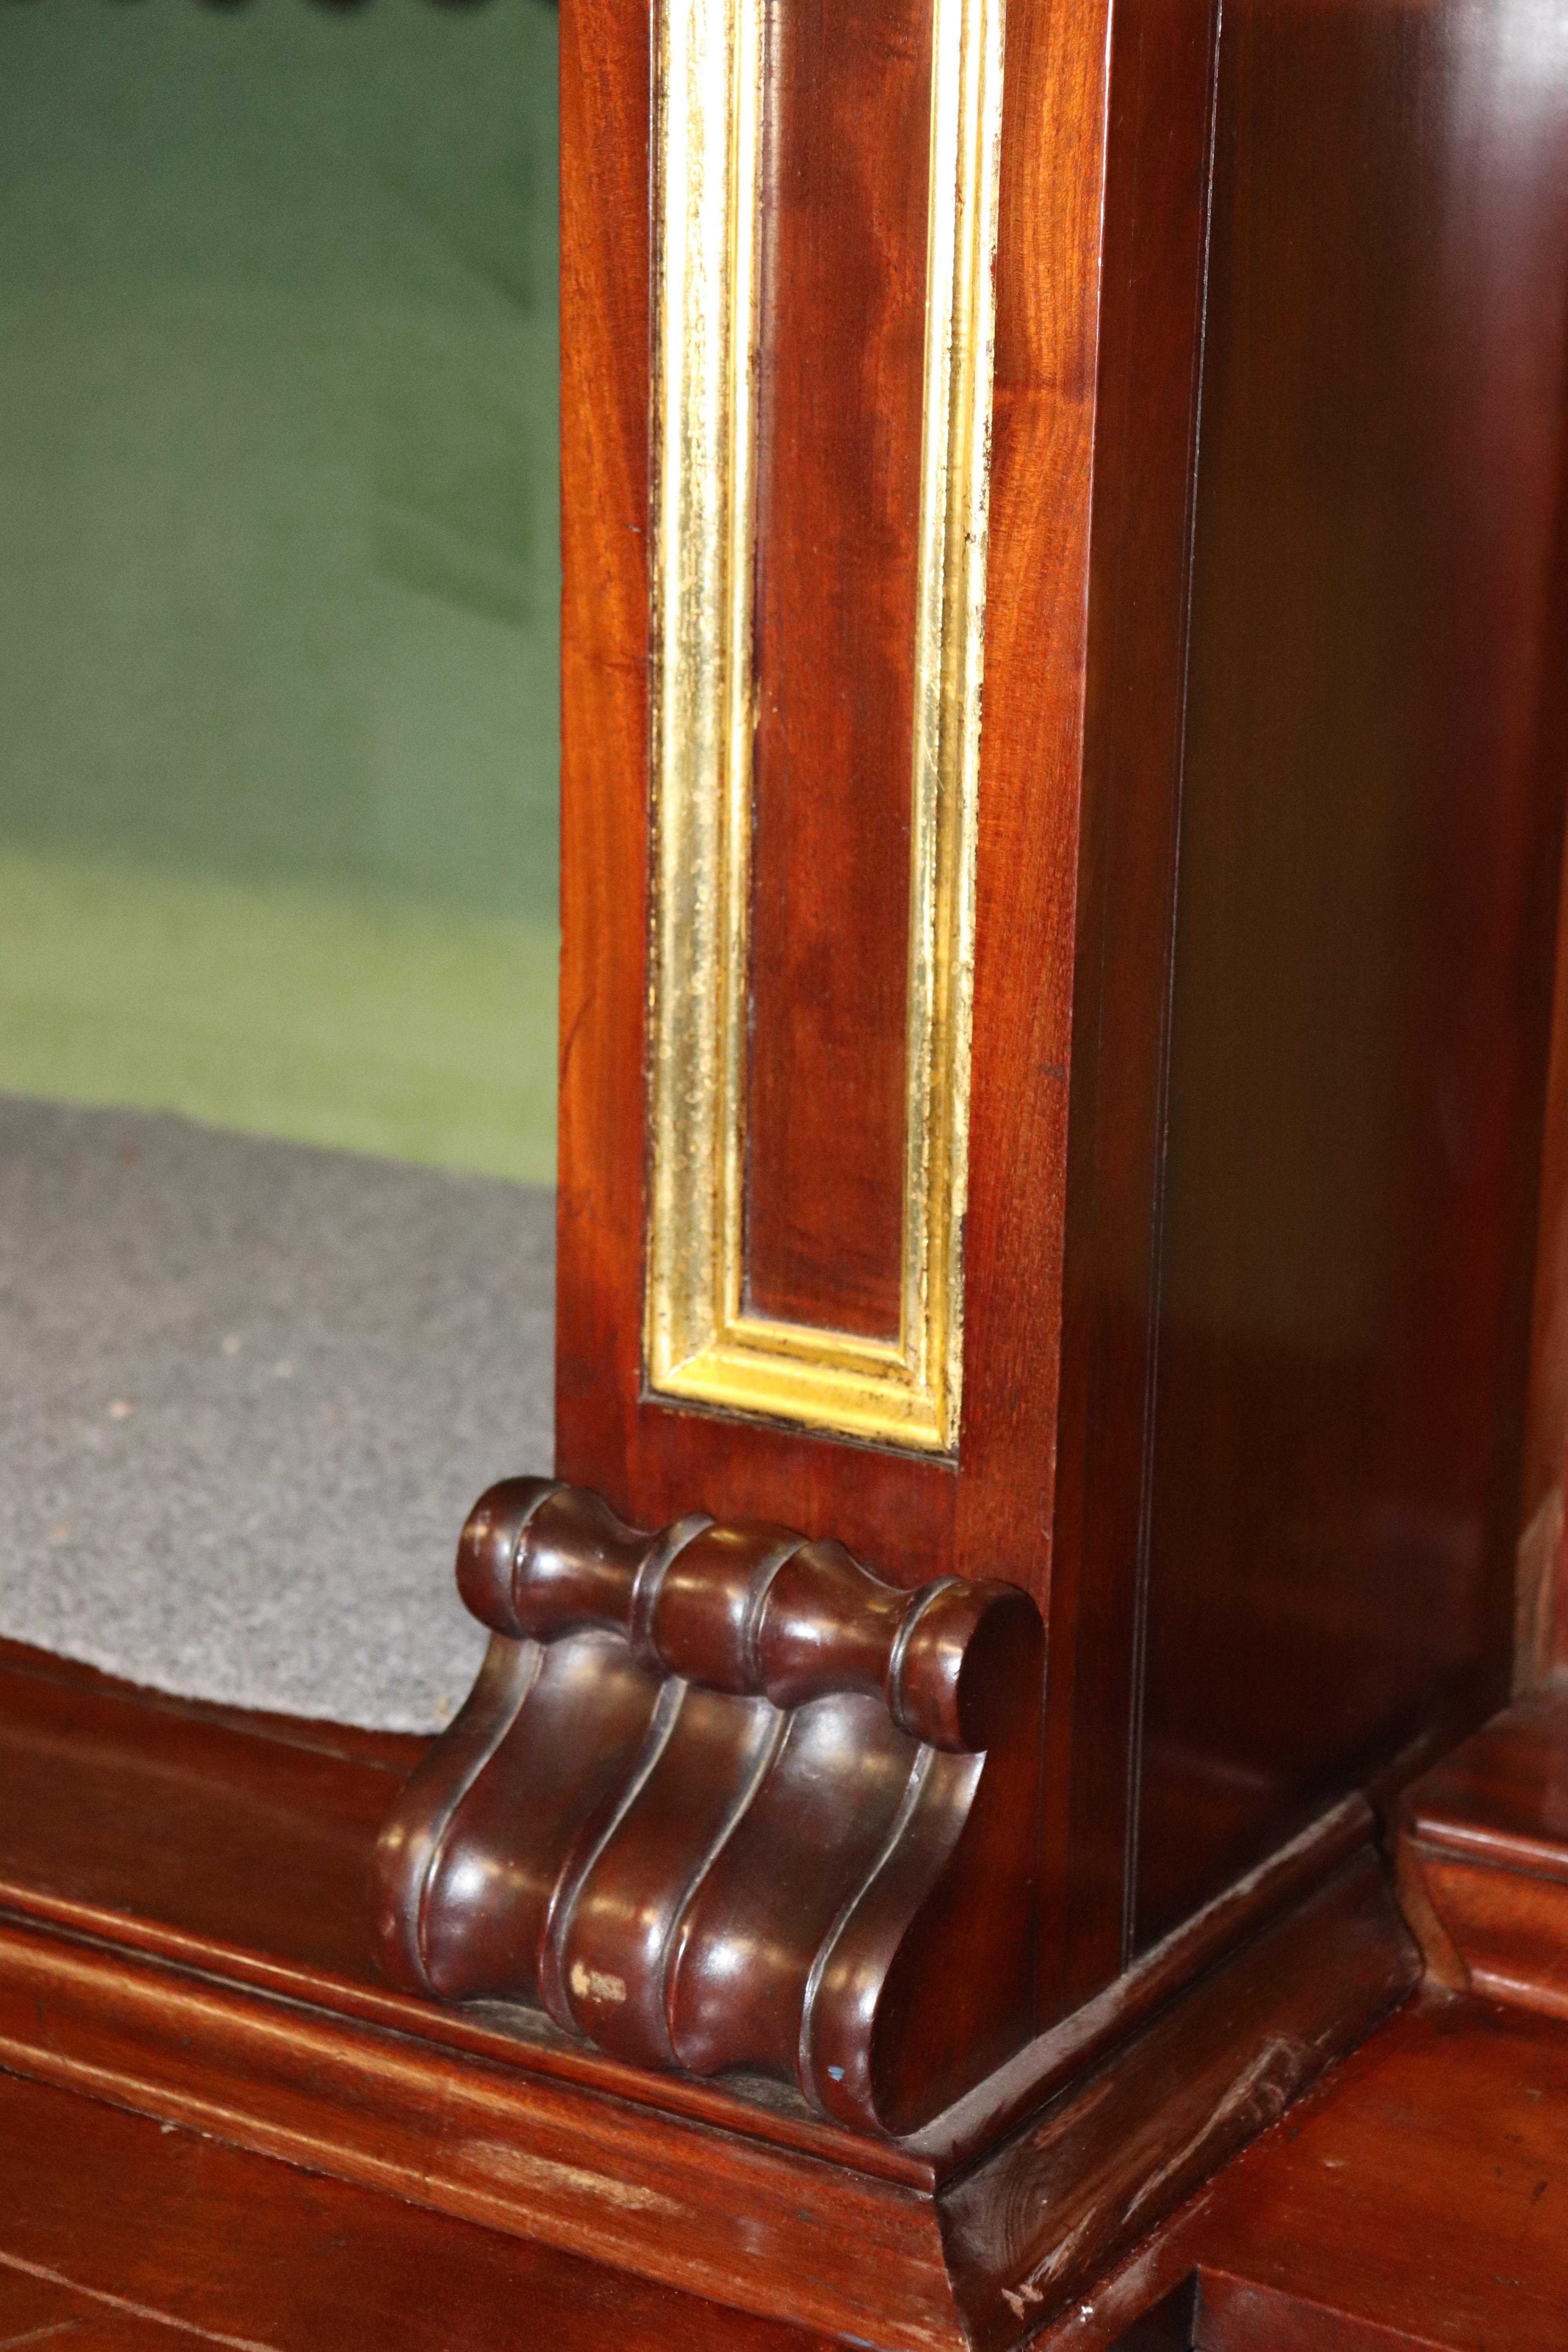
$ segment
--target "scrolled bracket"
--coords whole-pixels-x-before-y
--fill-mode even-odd
[[[842,1548],[772,1526],[690,1516],[653,1536],[627,1527],[594,1494],[539,1479],[493,1486],[474,1507],[458,1547],[458,1580],[465,1603],[493,1636],[472,1695],[407,1783],[377,1848],[376,1927],[383,1968],[404,1987],[446,2000],[501,1999],[541,2004],[563,2028],[626,2060],[705,2075],[740,2068],[792,2081],[821,2113],[862,2130],[910,2132],[997,2064],[1032,2032],[1043,1635],[1036,1604],[1014,1586],[943,1578],[910,1591],[883,1583]]]

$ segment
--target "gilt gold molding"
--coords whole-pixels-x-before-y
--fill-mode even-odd
[[[933,0],[931,142],[912,747],[904,1196],[900,1337],[895,1343],[749,1314],[743,1307],[745,1078],[753,691],[752,670],[757,257],[764,58],[762,0],[672,0],[661,10],[656,81],[657,247],[654,411],[654,899],[650,998],[650,1188],[645,1342],[647,1384],[656,1394],[928,1452],[956,1450],[963,1373],[963,1227],[967,1182],[975,845],[993,341],[993,286],[1002,79],[1002,0]]]

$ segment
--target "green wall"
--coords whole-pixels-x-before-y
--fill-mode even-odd
[[[540,0],[376,0],[347,11],[282,0],[218,8],[182,0],[30,0],[0,7],[0,1084],[87,1099],[160,1102],[234,1125],[519,1173],[548,1174],[552,1156],[557,735],[555,14]],[[502,1052],[491,1111],[474,1118],[470,1045],[481,1032]],[[192,1078],[193,1023],[235,1064],[219,1090]],[[293,1048],[311,1071],[290,1099]]]

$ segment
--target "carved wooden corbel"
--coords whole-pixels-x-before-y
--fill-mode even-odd
[[[1008,1584],[940,1579],[910,1592],[884,1584],[842,1549],[771,1526],[688,1517],[657,1536],[628,1528],[591,1492],[520,1478],[489,1488],[464,1528],[457,1570],[464,1602],[493,1636],[472,1695],[407,1783],[378,1846],[375,1916],[384,1968],[402,1986],[447,2000],[499,1999],[542,2004],[560,2026],[626,2060],[706,2075],[734,2068],[784,2077],[820,2111],[849,2126],[899,2134],[916,2128],[1007,2056],[1032,2032],[1043,1627],[1033,1600]]]

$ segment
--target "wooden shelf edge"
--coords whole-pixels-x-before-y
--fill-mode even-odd
[[[1079,2276],[1095,2274],[1376,2023],[1415,1982],[1418,1964],[1385,1887],[1365,1806],[1343,1805],[913,2141],[881,2143],[793,2113],[783,2095],[646,2074],[489,2012],[445,2008],[385,1988],[353,1956],[384,1769],[145,1707],[134,1693],[13,1677],[0,1710],[0,1776],[48,1817],[0,1802],[0,2066],[760,2315],[909,2352],[1004,2352],[1033,2332]],[[100,1834],[83,1816],[109,1790],[115,1811]]]
[[[1453,1990],[1470,1991],[1550,2016],[1568,2019],[1568,1677],[1558,1675],[1521,1696],[1407,1790],[1396,1817],[1395,1860],[1401,1900],[1434,1979]]]

